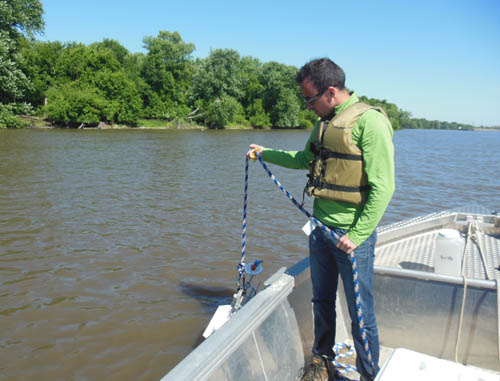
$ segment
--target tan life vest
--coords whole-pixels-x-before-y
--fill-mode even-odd
[[[352,140],[352,130],[360,116],[369,109],[374,109],[385,114],[381,108],[357,102],[344,110],[330,120],[321,122],[314,135],[310,147],[316,158],[311,162],[308,176],[309,180],[304,191],[311,196],[331,200],[351,203],[362,206],[366,200],[370,187],[367,180],[367,176],[363,166],[363,153]]]

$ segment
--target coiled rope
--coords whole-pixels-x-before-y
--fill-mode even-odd
[[[371,352],[369,346],[363,319],[361,300],[359,288],[357,265],[354,252],[349,254],[353,273],[354,291],[355,289],[356,302],[358,321],[359,326],[363,342],[364,350],[374,374],[375,374],[375,366],[372,360]],[[318,226],[326,232],[331,235],[334,243],[336,244],[340,238],[338,235],[312,215],[289,193],[272,173],[264,162],[261,156],[255,152],[254,155],[256,156],[266,172],[276,185],[286,197],[290,199],[294,205]],[[249,159],[246,157],[245,172],[245,188],[243,214],[242,251],[241,261],[238,270],[240,273],[240,285],[241,283],[241,278],[244,277],[245,266],[244,266],[246,243],[246,213],[247,203],[248,181],[248,165]]]
[[[345,342],[341,342],[334,345],[334,351],[336,355],[333,363],[335,367],[345,373],[356,372],[358,371],[356,367],[351,365],[339,362],[338,360],[344,359],[349,357],[354,354],[354,348],[352,344]],[[343,349],[347,349],[347,351],[343,353],[339,353]]]

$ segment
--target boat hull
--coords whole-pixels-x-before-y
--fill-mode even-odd
[[[456,347],[458,342],[457,360],[461,363],[500,371],[500,366],[498,358],[497,301],[496,288],[480,287],[468,287],[461,327],[460,339],[458,341],[462,301],[464,290],[463,284],[456,284],[445,281],[417,279],[402,275],[389,275],[377,268],[374,284],[374,295],[376,302],[376,312],[381,345],[393,348],[402,347],[444,359],[455,360]]]
[[[498,216],[486,214],[478,207],[438,213],[385,227],[379,229],[379,239],[376,250],[374,285],[373,289],[381,344],[392,348],[402,347],[441,358],[490,369],[500,371],[499,354],[499,340],[497,287],[499,274],[498,267],[500,259],[500,221]],[[464,248],[463,269],[461,274],[452,276],[435,272],[437,256],[444,254],[437,243],[441,229],[454,229],[468,240]],[[475,234],[471,234],[471,228],[479,228]]]
[[[500,372],[498,341],[497,280],[476,278],[476,274],[487,275],[489,267],[499,266],[500,222],[495,216],[472,216],[473,220],[482,220],[486,233],[483,240],[491,257],[484,259],[484,270],[473,257],[469,273],[475,276],[458,277],[434,273],[432,257],[436,254],[433,235],[438,228],[451,227],[463,231],[470,219],[459,213],[444,213],[399,226],[379,229],[379,240],[376,250],[375,274],[373,289],[380,342],[383,348],[404,348],[443,359],[454,360],[457,356],[458,362]],[[248,302],[223,326],[215,332],[162,379],[164,380],[224,380],[295,379],[310,356],[313,342],[312,294],[309,265],[309,259],[305,258],[287,270],[283,268],[264,283],[266,287]],[[340,281],[337,302],[337,342],[350,340],[350,321]],[[382,354],[380,366],[385,362]],[[472,245],[469,249],[475,254]]]

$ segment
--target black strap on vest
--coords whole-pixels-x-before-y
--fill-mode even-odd
[[[355,161],[360,161],[364,160],[362,155],[348,154],[330,151],[324,148],[320,150],[319,156],[324,160],[331,158],[335,158],[344,159]]]
[[[314,142],[310,142],[310,149],[312,153],[324,160],[331,158],[335,158],[344,159],[355,161],[363,161],[363,155],[349,154],[331,151],[326,148],[321,144],[317,146]]]
[[[368,191],[371,189],[371,185],[367,185],[359,187],[354,187],[339,185],[331,184],[326,182],[320,181],[317,179],[310,179],[309,184],[315,187],[320,188],[327,189],[335,191],[348,192],[361,192]]]

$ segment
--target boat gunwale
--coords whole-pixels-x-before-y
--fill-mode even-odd
[[[454,284],[463,286],[465,283],[464,277],[458,277],[423,271],[403,269],[386,266],[381,266],[375,265],[374,270],[377,275],[393,276],[395,277],[416,279],[426,281],[433,281],[443,283]],[[485,289],[497,290],[497,282],[494,280],[486,280],[467,278],[467,287],[471,287]]]

